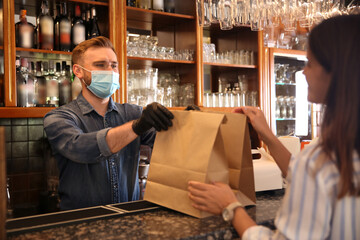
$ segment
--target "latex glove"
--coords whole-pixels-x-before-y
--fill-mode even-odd
[[[195,110],[196,111],[200,111],[200,109],[197,105],[193,104],[189,105],[185,108],[185,111]]]
[[[150,104],[146,106],[146,107],[143,111],[141,117],[133,122],[132,127],[133,131],[138,135],[140,135],[144,133],[153,127],[158,131],[164,130],[168,130],[168,126],[172,126],[172,121],[170,120],[174,118],[174,115],[166,108],[160,104],[155,102],[154,102]]]

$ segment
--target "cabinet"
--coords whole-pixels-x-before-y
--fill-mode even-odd
[[[227,31],[220,31],[219,26],[215,25],[206,29],[198,26],[197,20],[195,1],[191,0],[175,1],[175,13],[171,13],[149,10],[126,6],[126,1],[110,0],[93,1],[89,0],[67,0],[69,9],[73,11],[75,4],[80,4],[84,9],[94,5],[97,9],[101,33],[112,41],[118,56],[121,86],[119,91],[114,94],[114,100],[121,103],[128,102],[127,69],[159,68],[159,72],[174,73],[180,75],[180,84],[192,83],[195,88],[194,103],[200,106],[204,106],[203,97],[204,85],[209,86],[211,92],[218,92],[218,78],[224,75],[229,78],[236,79],[238,74],[246,74],[250,78],[249,89],[258,91],[257,99],[260,106],[262,105],[262,75],[261,71],[262,57],[262,32],[251,32],[249,27],[242,27]],[[41,107],[20,108],[16,106],[16,96],[15,61],[16,55],[38,59],[51,59],[71,61],[71,53],[67,52],[17,48],[15,44],[15,23],[14,14],[18,12],[21,7],[28,9],[28,15],[37,16],[40,8],[41,0],[29,0],[25,1],[15,0],[4,0],[3,5],[3,21],[4,37],[3,46],[0,50],[0,57],[3,58],[4,88],[3,100],[5,106],[0,108],[0,118],[13,118],[42,117],[53,108]],[[133,33],[149,35],[158,37],[158,46],[170,47],[178,51],[188,49],[194,52],[193,59],[189,60],[181,60],[152,58],[141,56],[128,56],[127,51],[127,33]],[[203,36],[210,37],[212,42],[216,44],[218,51],[247,49],[255,52],[256,63],[248,65],[211,63],[203,61]],[[214,110],[230,111],[230,108],[218,108]],[[50,0],[50,9],[53,9],[54,0]]]

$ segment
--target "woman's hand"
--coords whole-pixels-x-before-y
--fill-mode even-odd
[[[274,137],[274,135],[270,129],[268,124],[263,113],[259,108],[255,107],[245,106],[247,107],[242,107],[236,108],[231,112],[238,113],[244,113],[249,119],[251,124],[258,134],[261,140],[262,140],[267,144],[268,140]]]
[[[192,206],[197,209],[208,212],[218,215],[222,213],[223,209],[230,204],[237,201],[236,196],[228,185],[223,183],[218,182],[211,184],[207,184],[194,181],[189,181],[188,186],[189,193],[189,197],[193,202]]]

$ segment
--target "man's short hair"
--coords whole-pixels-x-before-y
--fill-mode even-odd
[[[82,42],[73,49],[72,54],[72,63],[74,64],[78,64],[81,59],[82,58],[84,53],[90,48],[109,48],[113,50],[116,55],[116,53],[112,43],[111,42],[108,38],[102,36],[98,36],[100,37],[93,38]]]

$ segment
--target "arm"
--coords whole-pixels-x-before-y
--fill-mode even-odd
[[[133,121],[132,121],[111,129],[107,132],[106,139],[107,144],[109,148],[112,153],[115,153],[119,151],[139,136],[133,131],[132,126]]]
[[[267,145],[269,150],[271,154],[274,158],[282,173],[283,177],[286,177],[291,154],[285,147],[272,132],[269,127],[264,116],[263,112],[259,109],[255,107],[241,107],[235,109],[234,112],[240,113],[244,113],[249,119],[252,125],[259,135],[260,139]]]

